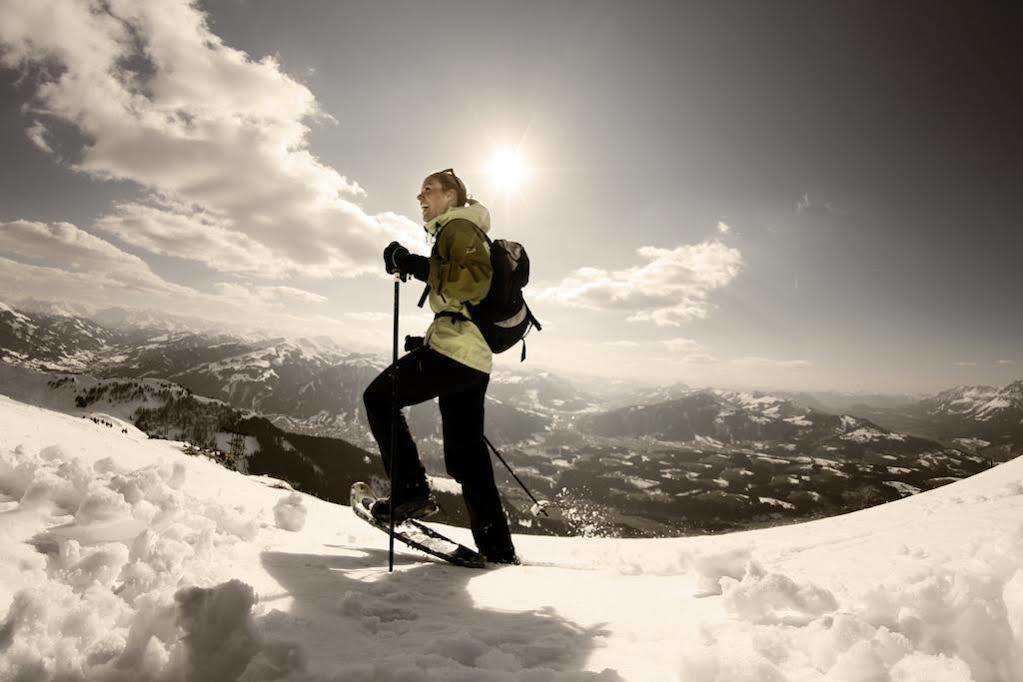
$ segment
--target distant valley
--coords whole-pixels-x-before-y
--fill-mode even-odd
[[[1003,387],[957,387],[930,397],[745,391],[693,388],[680,384],[658,387],[570,378],[546,371],[498,366],[492,376],[486,409],[488,435],[535,493],[556,501],[561,511],[553,520],[529,516],[530,502],[495,461],[513,523],[524,532],[643,536],[715,532],[833,514],[890,501],[965,477],[1023,453],[1023,381]],[[89,317],[39,305],[27,311],[0,304],[0,377],[11,397],[76,413],[114,413],[154,436],[192,442],[233,467],[288,479],[301,489],[332,499],[344,498],[347,482],[382,474],[364,416],[361,392],[386,365],[386,358],[346,351],[328,339],[244,338],[145,315],[111,311]],[[409,423],[428,468],[448,501],[451,522],[464,521],[455,483],[444,479],[439,415],[434,401],[409,409]],[[846,406],[844,413],[830,413],[828,406]]]

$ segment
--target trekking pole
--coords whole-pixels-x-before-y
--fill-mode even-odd
[[[404,276],[399,273],[395,273],[394,284],[393,329],[392,375],[392,406],[389,462],[390,460],[390,468],[389,543],[389,572],[393,572],[394,566],[394,530],[395,526],[394,511],[395,492],[397,488],[397,463],[395,459],[397,432],[397,423],[400,413],[397,388],[398,374],[397,366],[398,356],[399,312],[399,292],[400,282],[404,280]]]
[[[537,516],[541,513],[545,516],[550,517],[546,509],[551,503],[545,500],[543,501],[537,500],[515,473],[499,452],[484,434],[483,438],[486,443],[501,462],[508,470],[522,488],[534,503],[531,512],[533,516]]]

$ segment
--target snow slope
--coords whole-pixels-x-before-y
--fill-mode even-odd
[[[180,451],[180,444],[154,440],[0,397],[0,680],[380,680],[384,681],[741,680],[1023,680],[1023,461],[1013,460],[971,478],[875,508],[809,523],[717,536],[656,540],[595,539],[516,536],[517,547],[528,565],[476,571],[451,567],[402,550],[394,574],[387,574],[386,537],[356,519],[350,510],[303,495],[267,478],[246,477]],[[472,541],[465,529],[449,528],[461,541]]]

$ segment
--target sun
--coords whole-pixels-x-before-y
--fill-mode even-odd
[[[520,189],[528,174],[525,160],[517,150],[507,148],[497,150],[490,161],[487,170],[495,186],[499,189],[509,193]]]

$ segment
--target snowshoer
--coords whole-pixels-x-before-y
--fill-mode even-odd
[[[426,232],[435,240],[429,257],[411,253],[396,241],[388,245],[383,253],[386,272],[412,276],[429,284],[429,305],[436,316],[423,337],[406,337],[405,354],[370,383],[363,396],[370,427],[380,449],[385,468],[390,475],[393,464],[398,484],[390,498],[381,498],[372,508],[373,517],[386,522],[393,503],[395,519],[421,518],[434,509],[424,468],[401,408],[439,397],[446,472],[461,485],[475,544],[489,563],[518,563],[484,438],[484,403],[492,366],[492,351],[471,318],[467,303],[478,304],[490,289],[492,273],[488,244],[480,232],[490,231],[489,211],[475,199],[468,198],[465,186],[451,169],[427,175],[418,197]],[[389,462],[392,413],[397,412],[395,462]],[[397,371],[397,410],[392,411],[392,374]]]

